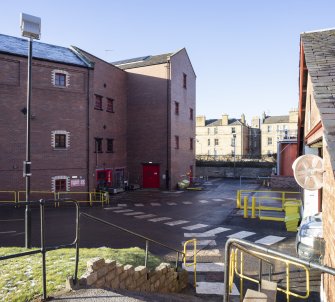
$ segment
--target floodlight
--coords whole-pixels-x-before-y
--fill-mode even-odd
[[[21,13],[20,24],[21,32],[22,36],[39,40],[40,39],[41,31],[41,18],[30,15],[23,13]]]

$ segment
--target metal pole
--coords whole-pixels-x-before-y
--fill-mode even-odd
[[[43,293],[43,300],[46,300],[47,298],[46,278],[46,258],[45,239],[45,224],[44,205],[44,201],[42,200],[40,200],[40,221],[41,239],[41,243],[42,263],[42,273]]]
[[[148,256],[149,242],[147,239],[146,241],[145,256],[145,267],[147,267],[148,261]]]
[[[236,176],[236,135],[233,135],[234,141],[234,179]]]
[[[31,108],[31,97],[32,83],[31,79],[32,59],[32,43],[33,39],[30,37],[29,43],[28,66],[27,92],[27,120],[26,118],[27,123],[26,130],[26,160],[24,163],[24,176],[26,179],[26,203],[27,201],[25,212],[25,248],[31,248],[31,220],[30,197],[30,189],[31,185],[30,180],[31,175],[30,142],[30,136],[31,128],[30,130]]]

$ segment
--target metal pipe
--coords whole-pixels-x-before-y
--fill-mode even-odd
[[[148,261],[148,254],[149,244],[148,240],[146,240],[145,255],[145,267],[147,267]]]
[[[262,263],[263,265],[262,259],[259,259],[259,279],[258,290],[261,291],[262,281],[262,269],[263,271]]]
[[[30,124],[31,118],[31,97],[32,83],[31,79],[32,63],[32,44],[33,38],[30,37],[29,41],[28,60],[28,67],[27,90],[27,106],[26,129],[26,159],[24,163],[24,176],[26,180],[26,201],[27,203],[25,211],[25,248],[31,248],[31,218],[30,197],[30,192],[31,184],[30,180],[31,174],[31,161],[30,138],[31,128]]]
[[[78,275],[79,257],[80,238],[80,217],[79,204],[76,202],[75,201],[76,207],[76,231],[75,246],[76,250],[75,267],[75,271],[73,280],[73,284],[75,284],[77,283]]]
[[[44,201],[42,200],[40,200],[40,223],[41,239],[40,237],[41,243],[42,263],[42,278],[43,296],[43,300],[46,300],[47,298],[46,278],[46,259],[45,240],[45,220],[44,205]]]

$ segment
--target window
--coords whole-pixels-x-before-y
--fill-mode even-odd
[[[214,134],[215,136],[218,132],[218,130],[216,126],[214,129]]]
[[[210,139],[208,139],[208,146],[210,146]]]
[[[52,184],[51,182],[52,192],[56,192],[65,191],[65,192],[70,190],[70,178],[66,176],[55,176],[51,178]]]
[[[268,127],[267,125],[267,132],[271,132],[272,130],[272,128],[270,124]]]
[[[193,141],[194,143],[193,139],[194,138],[190,138],[190,150],[193,150]]]
[[[231,152],[231,156],[235,156],[235,153],[233,149]]]
[[[217,145],[215,146],[219,145],[219,139],[214,139],[214,145]]]
[[[272,138],[270,137],[268,137],[268,145],[272,145]]]
[[[231,138],[231,145],[232,147],[235,146],[235,138]]]
[[[183,75],[183,88],[185,88],[186,90],[187,86],[187,76],[184,72]]]
[[[208,128],[207,130],[208,136],[210,133],[210,128]]]
[[[102,138],[95,138],[95,153],[102,153]]]
[[[107,98],[107,107],[106,111],[112,113],[114,113],[114,99]]]
[[[107,139],[107,152],[109,153],[113,153],[114,151],[114,139]]]
[[[53,70],[51,75],[52,79],[52,84],[57,87],[62,87],[64,88],[69,86],[69,73],[65,71],[61,70]]]
[[[55,76],[55,86],[61,86],[65,87],[66,85],[66,75],[61,73],[56,73]]]
[[[194,120],[193,119],[194,112],[192,108],[190,108],[189,115],[190,120]]]
[[[175,114],[178,115],[179,115],[179,102],[175,102]]]
[[[102,96],[96,95],[95,96],[95,104],[94,109],[101,110],[102,110]]]
[[[175,136],[175,149],[179,149],[179,136]]]
[[[70,145],[70,133],[64,130],[56,130],[51,132],[51,144],[52,148],[59,150],[65,150],[69,149]]]
[[[236,133],[236,131],[235,127],[232,127],[231,129],[231,133]]]

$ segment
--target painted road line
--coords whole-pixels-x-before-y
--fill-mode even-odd
[[[107,210],[120,210],[123,208],[119,207],[110,207],[106,208],[103,209]]]
[[[154,222],[158,222],[163,221],[170,220],[173,218],[165,217],[161,217],[157,218],[149,219],[148,221]]]
[[[182,224],[189,223],[189,221],[181,220],[176,220],[178,221],[174,221],[165,223],[165,224],[170,226],[174,226]]]
[[[217,245],[215,240],[197,240],[196,245],[199,246],[215,246]],[[185,242],[185,241],[183,241],[182,244],[183,247]]]
[[[219,198],[215,198],[211,200],[215,201],[225,201],[223,199]]]
[[[212,257],[216,256],[218,257],[222,256],[219,249],[203,249],[205,250],[201,250],[197,251],[197,257]],[[190,250],[186,252],[186,256],[189,257],[193,256],[194,254],[193,250]]]
[[[174,205],[177,205],[177,203],[173,202],[167,202],[167,205],[172,205],[170,206]]]
[[[205,233],[212,235],[214,235],[230,230],[230,228],[216,227],[218,228],[215,228],[211,230],[206,231]]]
[[[119,203],[118,206],[121,207],[127,207],[127,204],[121,203]]]
[[[153,203],[155,202],[151,203],[152,206],[161,206],[161,203]]]
[[[12,234],[17,232],[15,231],[4,231],[0,232],[0,234]]]
[[[136,216],[134,217],[140,219],[151,218],[156,216],[158,215],[150,214],[146,214],[144,215]]]
[[[185,227],[181,227],[184,229],[187,230],[193,230],[203,228],[209,226],[205,224],[195,224],[195,225]]]
[[[182,203],[187,205],[192,204],[193,204],[193,202],[187,201],[183,201]]]
[[[239,232],[238,232],[234,234],[227,236],[227,237],[231,238],[242,239],[250,236],[255,234],[257,233],[245,231],[241,231]]]
[[[280,241],[281,241],[287,237],[283,237],[270,235],[268,236],[267,236],[256,241],[254,242],[257,243],[269,246],[270,245],[274,244]]]
[[[214,295],[218,295],[222,296],[224,291],[224,283],[218,282],[197,282],[196,292],[197,294]],[[229,295],[238,296],[239,296],[239,292],[234,282],[233,284],[232,293]]]
[[[130,213],[126,213],[123,215],[132,216],[144,214],[146,213],[143,212],[132,212]]]
[[[121,210],[115,210],[114,213],[123,213],[130,212],[134,212],[134,210],[128,209],[125,209]]]
[[[5,220],[0,220],[0,222],[9,222],[20,221],[24,221],[24,219],[3,219]]]
[[[141,207],[145,205],[141,203],[140,203],[135,203],[134,206],[139,207]]]
[[[200,203],[208,203],[210,201],[206,200],[199,200]]]
[[[212,237],[216,235],[217,234],[227,231],[232,230],[228,228],[219,227],[217,228],[200,233],[184,233],[184,237],[193,237],[197,238],[206,237]]]
[[[196,268],[197,272],[224,272],[224,263],[211,263],[213,262],[207,263],[199,263],[199,261],[196,265]],[[194,268],[190,266],[185,266],[183,263],[183,269],[184,269],[189,272],[193,272]]]

